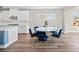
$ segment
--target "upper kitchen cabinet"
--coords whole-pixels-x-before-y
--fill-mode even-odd
[[[23,22],[28,21],[29,21],[29,11],[26,9],[18,9],[18,20],[16,21],[25,21]]]
[[[17,9],[12,9],[10,7],[8,11],[2,10],[0,13],[0,17],[1,15],[0,20],[0,21],[7,22],[13,21],[17,21],[18,16],[17,11],[18,13]]]
[[[1,12],[0,13],[0,21],[7,21],[9,17],[9,15],[8,11],[3,11]]]
[[[12,8],[9,8],[9,11],[4,11],[0,12],[0,17],[1,15],[0,20],[0,21],[9,22],[13,21],[17,21],[21,22],[24,21],[22,22],[29,21],[29,10],[25,9]]]
[[[9,10],[4,10],[2,7],[0,10],[0,21],[7,21],[9,17]]]
[[[10,9],[9,14],[9,19],[12,21],[17,21],[18,19],[18,11],[15,7],[15,9]]]

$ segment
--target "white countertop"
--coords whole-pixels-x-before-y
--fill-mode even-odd
[[[5,26],[0,26],[0,31],[5,31],[9,29],[16,28],[18,28],[18,26],[11,26],[3,25]]]

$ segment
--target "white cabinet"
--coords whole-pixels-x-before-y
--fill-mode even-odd
[[[18,40],[18,27],[16,26],[14,26],[12,27],[6,30],[8,30],[8,35],[9,43],[5,45],[5,49],[7,47]]]
[[[7,30],[8,34],[8,43],[4,45],[0,45],[0,48],[5,48],[12,44],[13,43],[18,40],[18,27],[16,26],[7,26],[5,27],[1,27],[0,31],[2,31],[6,32]]]
[[[17,39],[18,41],[18,27],[15,27],[7,30],[9,31],[8,34],[9,38],[8,36],[9,39],[9,43],[11,44],[11,43],[16,41]]]
[[[3,21],[29,21],[29,10],[19,10],[15,8],[14,9],[12,8],[11,7],[9,11],[4,11],[0,12],[0,20]],[[17,17],[17,19],[13,19],[10,17]]]
[[[12,21],[17,21],[17,19],[11,19],[11,16],[16,16],[17,17],[18,16],[18,12],[17,9],[11,9],[8,11],[4,11],[0,12],[0,20],[5,22]]]
[[[8,21],[9,19],[9,14],[10,16],[9,11],[2,11],[0,14],[0,21]]]
[[[18,20],[16,21],[29,21],[29,11],[27,10],[18,10]]]
[[[19,25],[18,31],[20,32],[18,33],[29,33],[29,26],[27,25]]]
[[[10,9],[9,14],[10,12],[10,16],[18,16],[18,10],[16,9]]]

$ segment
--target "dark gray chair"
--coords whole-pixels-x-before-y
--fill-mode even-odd
[[[53,31],[51,36],[59,38],[61,34],[62,30],[61,28],[59,31],[60,32],[54,31]]]
[[[37,32],[37,36],[39,41],[47,41],[48,37],[46,34],[46,32],[38,31]]]
[[[31,29],[30,27],[29,32],[31,36],[32,37],[36,35],[34,32],[33,34]]]

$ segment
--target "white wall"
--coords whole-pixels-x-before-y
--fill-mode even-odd
[[[79,28],[78,27],[74,27],[73,24],[74,17],[73,14],[75,12],[79,12],[79,10],[76,10],[77,7],[72,7],[74,6],[70,7],[65,7],[63,12],[64,14],[64,28],[65,32],[79,32]]]
[[[55,26],[62,27],[62,17],[63,19],[62,13],[62,9],[30,9],[29,13],[30,11],[29,15],[30,13],[30,27],[39,26],[44,26],[45,22],[46,21],[41,21],[37,20],[37,13],[56,13],[56,17],[55,20],[48,21],[48,26]]]
[[[48,26],[58,26],[58,27],[62,27],[62,21],[63,19],[62,18],[63,18],[63,13],[62,13],[62,9],[52,9],[51,7],[50,9],[44,9],[43,8],[42,9],[40,8],[40,9],[36,9],[36,8],[35,9],[28,9],[29,10],[29,22],[26,22],[24,21],[24,22],[19,22],[19,21],[12,21],[12,22],[7,22],[10,21],[9,17],[14,14],[14,15],[17,15],[18,12],[17,10],[18,8],[15,8],[15,7],[12,8],[12,7],[10,7],[11,11],[7,11],[6,14],[4,12],[0,12],[0,25],[4,24],[3,25],[6,25],[6,24],[12,24],[15,23],[18,24],[19,23],[21,25],[25,24],[28,25],[29,27],[35,27],[35,26],[44,26],[45,25],[45,21],[39,21],[37,20],[37,13],[43,13],[44,12],[44,13],[56,13],[56,17],[55,20],[48,21]],[[9,20],[4,22],[1,22],[1,21],[3,21],[3,20]],[[20,9],[23,9],[23,8],[20,8]],[[25,7],[24,7],[25,8]],[[27,10],[27,9],[26,10]],[[18,14],[19,15],[19,14]]]
[[[37,8],[33,9],[31,8],[30,10],[28,7],[29,13],[29,20],[30,18],[29,22],[21,22],[17,21],[9,22],[0,22],[0,25],[5,24],[9,24],[13,23],[11,24],[15,23],[19,23],[20,25],[25,24],[31,26],[29,27],[40,26],[44,26],[44,21],[38,21],[37,18],[37,13],[43,13],[41,12],[52,13],[56,13],[56,19],[51,21],[48,21],[48,26],[58,26],[63,27],[64,31],[67,32],[77,32],[75,31],[79,32],[79,28],[75,27],[73,27],[73,22],[74,18],[72,14],[72,13],[77,12],[79,12],[79,7],[78,7],[68,6],[70,7],[66,7],[63,9],[51,9],[53,8],[49,9],[45,9],[41,8],[43,9],[39,8],[41,9],[35,9]],[[15,10],[18,8],[16,7],[17,8],[13,7],[9,7],[14,10],[10,11],[12,12],[6,13],[8,12],[2,12],[4,13],[0,12],[0,21],[6,19],[4,20],[9,20],[8,17],[13,13],[17,14],[17,12]],[[27,10],[27,8],[23,7],[24,8]],[[45,8],[46,8],[46,7],[45,6]],[[21,7],[21,9],[22,9],[22,8]],[[15,12],[14,13],[14,11],[15,11]]]

